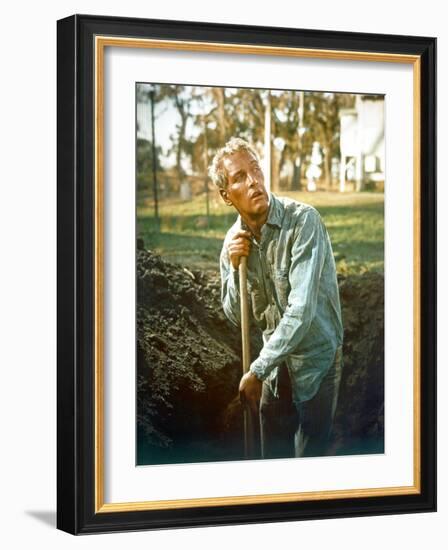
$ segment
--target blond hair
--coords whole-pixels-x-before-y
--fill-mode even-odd
[[[232,137],[215,155],[209,168],[209,175],[214,184],[219,188],[225,190],[227,187],[227,174],[223,165],[223,159],[228,156],[238,151],[245,150],[252,154],[258,162],[260,160],[256,151],[248,142],[241,138],[237,137]]]

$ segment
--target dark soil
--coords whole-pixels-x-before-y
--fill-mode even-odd
[[[334,442],[333,449],[335,454],[370,453],[384,452],[384,278],[382,274],[372,272],[340,279],[339,283],[344,329],[344,339],[343,358],[344,364],[334,428]]]
[[[240,332],[224,316],[220,301],[219,273],[190,270],[164,261],[158,256],[143,249],[141,243],[137,255],[137,427],[138,433],[137,464],[145,464],[232,460],[243,458],[242,435],[242,413],[237,396],[241,370]],[[382,452],[384,425],[383,394],[384,341],[383,336],[383,276],[371,273],[340,279],[340,285],[345,330],[344,369],[331,454],[347,454],[365,452]],[[252,336],[252,352],[256,356],[261,343],[260,336],[254,332]]]

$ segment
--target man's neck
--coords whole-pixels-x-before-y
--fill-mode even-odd
[[[247,217],[240,215],[245,225],[249,228],[250,232],[254,235],[257,241],[260,241],[261,237],[261,232],[262,228],[267,221],[269,209],[267,209],[264,213],[256,217]]]

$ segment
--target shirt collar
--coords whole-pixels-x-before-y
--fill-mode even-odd
[[[268,215],[266,222],[266,224],[270,225],[274,225],[280,228],[282,224],[284,213],[284,207],[283,205],[274,194],[268,191],[269,206]],[[238,216],[239,224],[242,229],[248,229],[242,220],[241,216]]]
[[[284,213],[284,209],[283,205],[272,192],[268,192],[269,198],[269,206],[268,217],[266,223],[270,225],[275,225],[281,227],[283,219]]]

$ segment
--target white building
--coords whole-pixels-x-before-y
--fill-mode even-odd
[[[365,189],[367,185],[372,185],[376,188],[380,188],[384,185],[385,175],[384,126],[384,96],[372,95],[357,95],[354,109],[341,109],[339,116],[341,125],[340,138],[341,161],[340,168],[340,191],[343,192],[349,188],[359,191]]]

